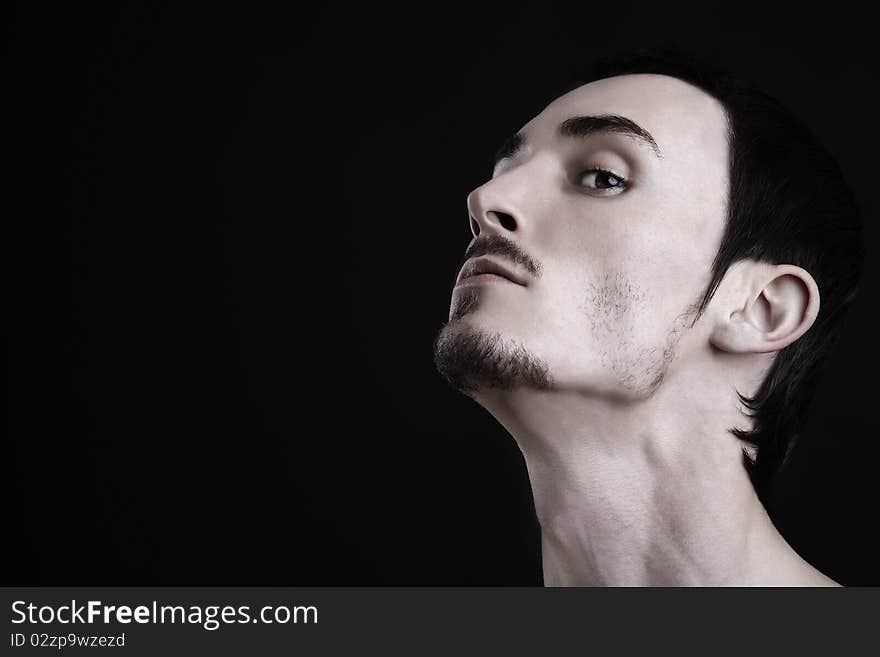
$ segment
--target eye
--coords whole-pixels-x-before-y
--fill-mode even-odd
[[[588,189],[606,194],[610,193],[615,194],[627,188],[627,181],[622,177],[610,171],[599,168],[590,168],[581,173],[578,180],[582,185]]]

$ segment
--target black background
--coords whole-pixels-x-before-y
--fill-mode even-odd
[[[434,371],[430,344],[448,314],[452,276],[470,236],[464,198],[489,176],[488,160],[503,139],[533,117],[600,54],[651,44],[682,45],[754,79],[803,117],[837,156],[863,207],[869,253],[863,290],[815,401],[810,429],[772,495],[771,514],[786,539],[809,561],[843,584],[880,584],[876,520],[880,454],[870,421],[877,364],[869,311],[876,294],[876,99],[876,19],[868,3],[836,3],[805,13],[795,3],[716,6],[624,2],[479,6],[460,11],[414,6],[349,8],[332,2],[306,9],[181,8],[180,4],[28,5],[6,21],[5,101],[9,136],[6,229],[7,419],[6,584],[520,585],[541,583],[539,535],[524,463],[512,438],[482,408],[446,387]]]

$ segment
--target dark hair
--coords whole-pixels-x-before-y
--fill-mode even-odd
[[[813,326],[797,340],[779,351],[754,397],[738,395],[753,419],[751,431],[732,427],[730,432],[757,448],[754,461],[743,448],[743,462],[760,499],[765,503],[771,480],[781,470],[803,428],[820,371],[839,336],[842,321],[857,292],[864,258],[861,223],[855,197],[843,177],[836,161],[797,117],[754,85],[677,48],[652,48],[599,59],[586,77],[567,89],[596,80],[627,74],[648,73],[668,75],[694,85],[717,99],[724,107],[728,123],[730,185],[726,227],[697,316],[701,316],[731,264],[744,259],[800,266],[812,275],[820,290],[820,310]]]

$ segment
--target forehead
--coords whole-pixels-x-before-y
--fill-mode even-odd
[[[541,113],[526,124],[521,131],[530,143],[552,139],[558,125],[572,116],[612,114],[629,118],[652,135],[665,159],[679,160],[726,159],[727,147],[727,121],[724,109],[718,100],[695,86],[670,76],[654,74],[632,74],[598,80],[576,88],[551,102]]]

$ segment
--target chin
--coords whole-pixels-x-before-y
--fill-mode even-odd
[[[490,390],[506,391],[524,387],[547,390],[552,389],[553,381],[546,363],[534,354],[522,343],[504,333],[492,330],[470,318],[454,320],[443,327],[434,342],[434,360],[438,371],[451,387],[471,397],[483,391]]]

